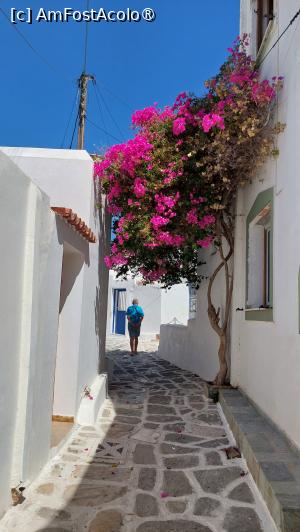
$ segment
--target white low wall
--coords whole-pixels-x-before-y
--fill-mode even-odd
[[[174,286],[170,289],[161,289],[161,324],[167,324],[173,321],[179,321],[182,325],[187,325],[188,320],[189,316],[189,290],[187,284],[179,284]]]
[[[198,308],[194,318],[189,320],[186,327],[169,325],[162,325],[160,335],[159,353],[161,357],[183,368],[191,371],[197,374],[205,380],[213,380],[217,374],[218,368],[218,356],[217,356],[219,344],[218,337],[211,328],[207,313],[207,280],[203,280],[197,293],[197,302]],[[199,272],[208,278],[218,262],[218,257],[213,247],[209,251],[202,252],[201,260],[206,263],[200,267]],[[213,295],[215,304],[223,309],[224,305],[224,275],[221,273],[217,278],[214,286]]]

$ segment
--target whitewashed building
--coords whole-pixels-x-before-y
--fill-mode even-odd
[[[258,59],[262,77],[284,76],[284,87],[279,96],[275,111],[275,119],[287,125],[286,129],[278,138],[279,157],[270,159],[258,172],[252,183],[239,192],[236,215],[234,271],[235,278],[231,325],[231,383],[239,388],[288,436],[295,446],[300,447],[299,387],[300,365],[300,182],[299,170],[300,166],[299,138],[300,134],[300,27],[299,16],[271,51],[272,46],[299,10],[299,3],[295,0],[241,0],[241,34],[249,33],[252,56]],[[200,374],[203,378],[210,380],[215,377],[218,367],[217,353],[218,339],[208,323],[206,294],[207,284],[205,280],[196,296],[197,308],[186,327],[162,326],[160,352],[163,357]],[[211,249],[206,256],[207,264],[205,274],[212,272],[216,256]],[[215,288],[216,302],[223,306],[223,278]]]
[[[110,271],[108,297],[108,307],[107,334],[115,334],[128,335],[126,313],[128,306],[132,304],[132,299],[137,298],[145,313],[141,332],[142,336],[155,339],[160,332],[160,328],[161,324],[167,324],[171,322],[186,325],[188,320],[189,296],[188,287],[184,284],[177,285],[168,290],[162,288],[157,282],[149,285],[143,285],[138,278],[134,279],[129,276],[127,280],[118,279],[113,271]]]
[[[0,268],[1,289],[0,310],[0,497],[0,516],[11,502],[10,489],[22,483],[28,483],[37,475],[74,423],[93,423],[106,396],[106,379],[104,364],[108,273],[103,264],[108,233],[106,224],[105,209],[96,209],[93,175],[93,161],[85,151],[20,148],[0,148],[0,216],[2,231],[0,242],[1,255]]]

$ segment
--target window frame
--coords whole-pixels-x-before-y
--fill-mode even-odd
[[[271,23],[274,19],[274,6],[275,0],[257,0],[256,17],[257,15],[256,26],[256,50],[257,54],[258,54]]]
[[[273,230],[274,208],[274,192],[272,187],[258,194],[251,208],[246,221],[246,267],[245,314],[245,319],[249,321],[273,321],[273,257]],[[264,235],[264,254],[262,268],[263,266],[263,276],[264,290],[263,299],[264,303],[258,308],[250,307],[248,305],[249,279],[249,247],[250,227],[253,222],[268,205],[270,206],[270,219],[264,228],[264,231],[268,230],[269,236],[269,242],[267,243],[265,232]],[[267,292],[267,286],[269,286],[269,290]],[[268,243],[268,252],[267,249],[267,245]]]

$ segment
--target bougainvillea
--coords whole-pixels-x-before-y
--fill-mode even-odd
[[[232,259],[234,251],[234,205],[238,188],[249,182],[256,168],[274,151],[274,139],[276,134],[282,130],[282,124],[272,124],[271,108],[283,79],[262,80],[254,63],[247,53],[247,36],[236,40],[227,60],[216,77],[206,82],[206,94],[200,98],[184,92],[179,94],[173,106],[161,110],[156,105],[134,113],[132,122],[137,131],[135,137],[126,143],[110,148],[103,159],[95,163],[95,177],[100,180],[101,189],[107,196],[110,211],[114,218],[115,238],[111,248],[111,255],[105,258],[106,267],[115,269],[122,276],[139,274],[146,283],[158,281],[167,287],[183,281],[198,287],[202,277],[198,252],[214,244],[220,260],[209,279],[207,291],[208,315],[211,326],[219,337],[219,371],[215,382],[222,385],[228,373],[227,359],[230,309],[233,289],[233,276]],[[220,309],[213,303],[212,288],[216,278],[223,271],[225,302],[221,317]]]
[[[253,171],[253,165],[259,163],[272,151],[275,128],[269,127],[268,118],[271,105],[275,98],[279,80],[274,78],[272,82],[261,80],[253,62],[246,52],[247,38],[236,40],[233,48],[229,49],[230,55],[217,76],[206,83],[207,92],[202,98],[184,93],[179,94],[173,106],[160,109],[156,105],[133,113],[132,122],[137,131],[135,137],[127,142],[110,148],[103,159],[95,162],[95,175],[101,182],[102,189],[107,195],[110,211],[114,218],[115,237],[110,256],[105,258],[106,266],[125,276],[129,271],[134,275],[138,273],[143,276],[145,282],[161,281],[166,287],[183,280],[197,285],[200,281],[198,251],[211,245],[216,235],[216,225],[218,217],[232,202],[238,187],[248,181]]]

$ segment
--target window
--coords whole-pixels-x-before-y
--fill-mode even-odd
[[[251,210],[247,219],[247,262],[246,267],[247,271],[246,276],[247,280],[246,293],[246,319],[254,319],[270,321],[274,318],[272,309],[273,305],[273,190],[269,189],[259,194]]]
[[[257,19],[257,32],[256,30],[257,38],[257,51],[259,51],[261,45],[265,34],[269,24],[274,18],[274,0],[257,0],[257,7],[256,11]]]
[[[197,290],[191,285],[189,285],[189,319],[191,319],[195,318],[197,311]]]

